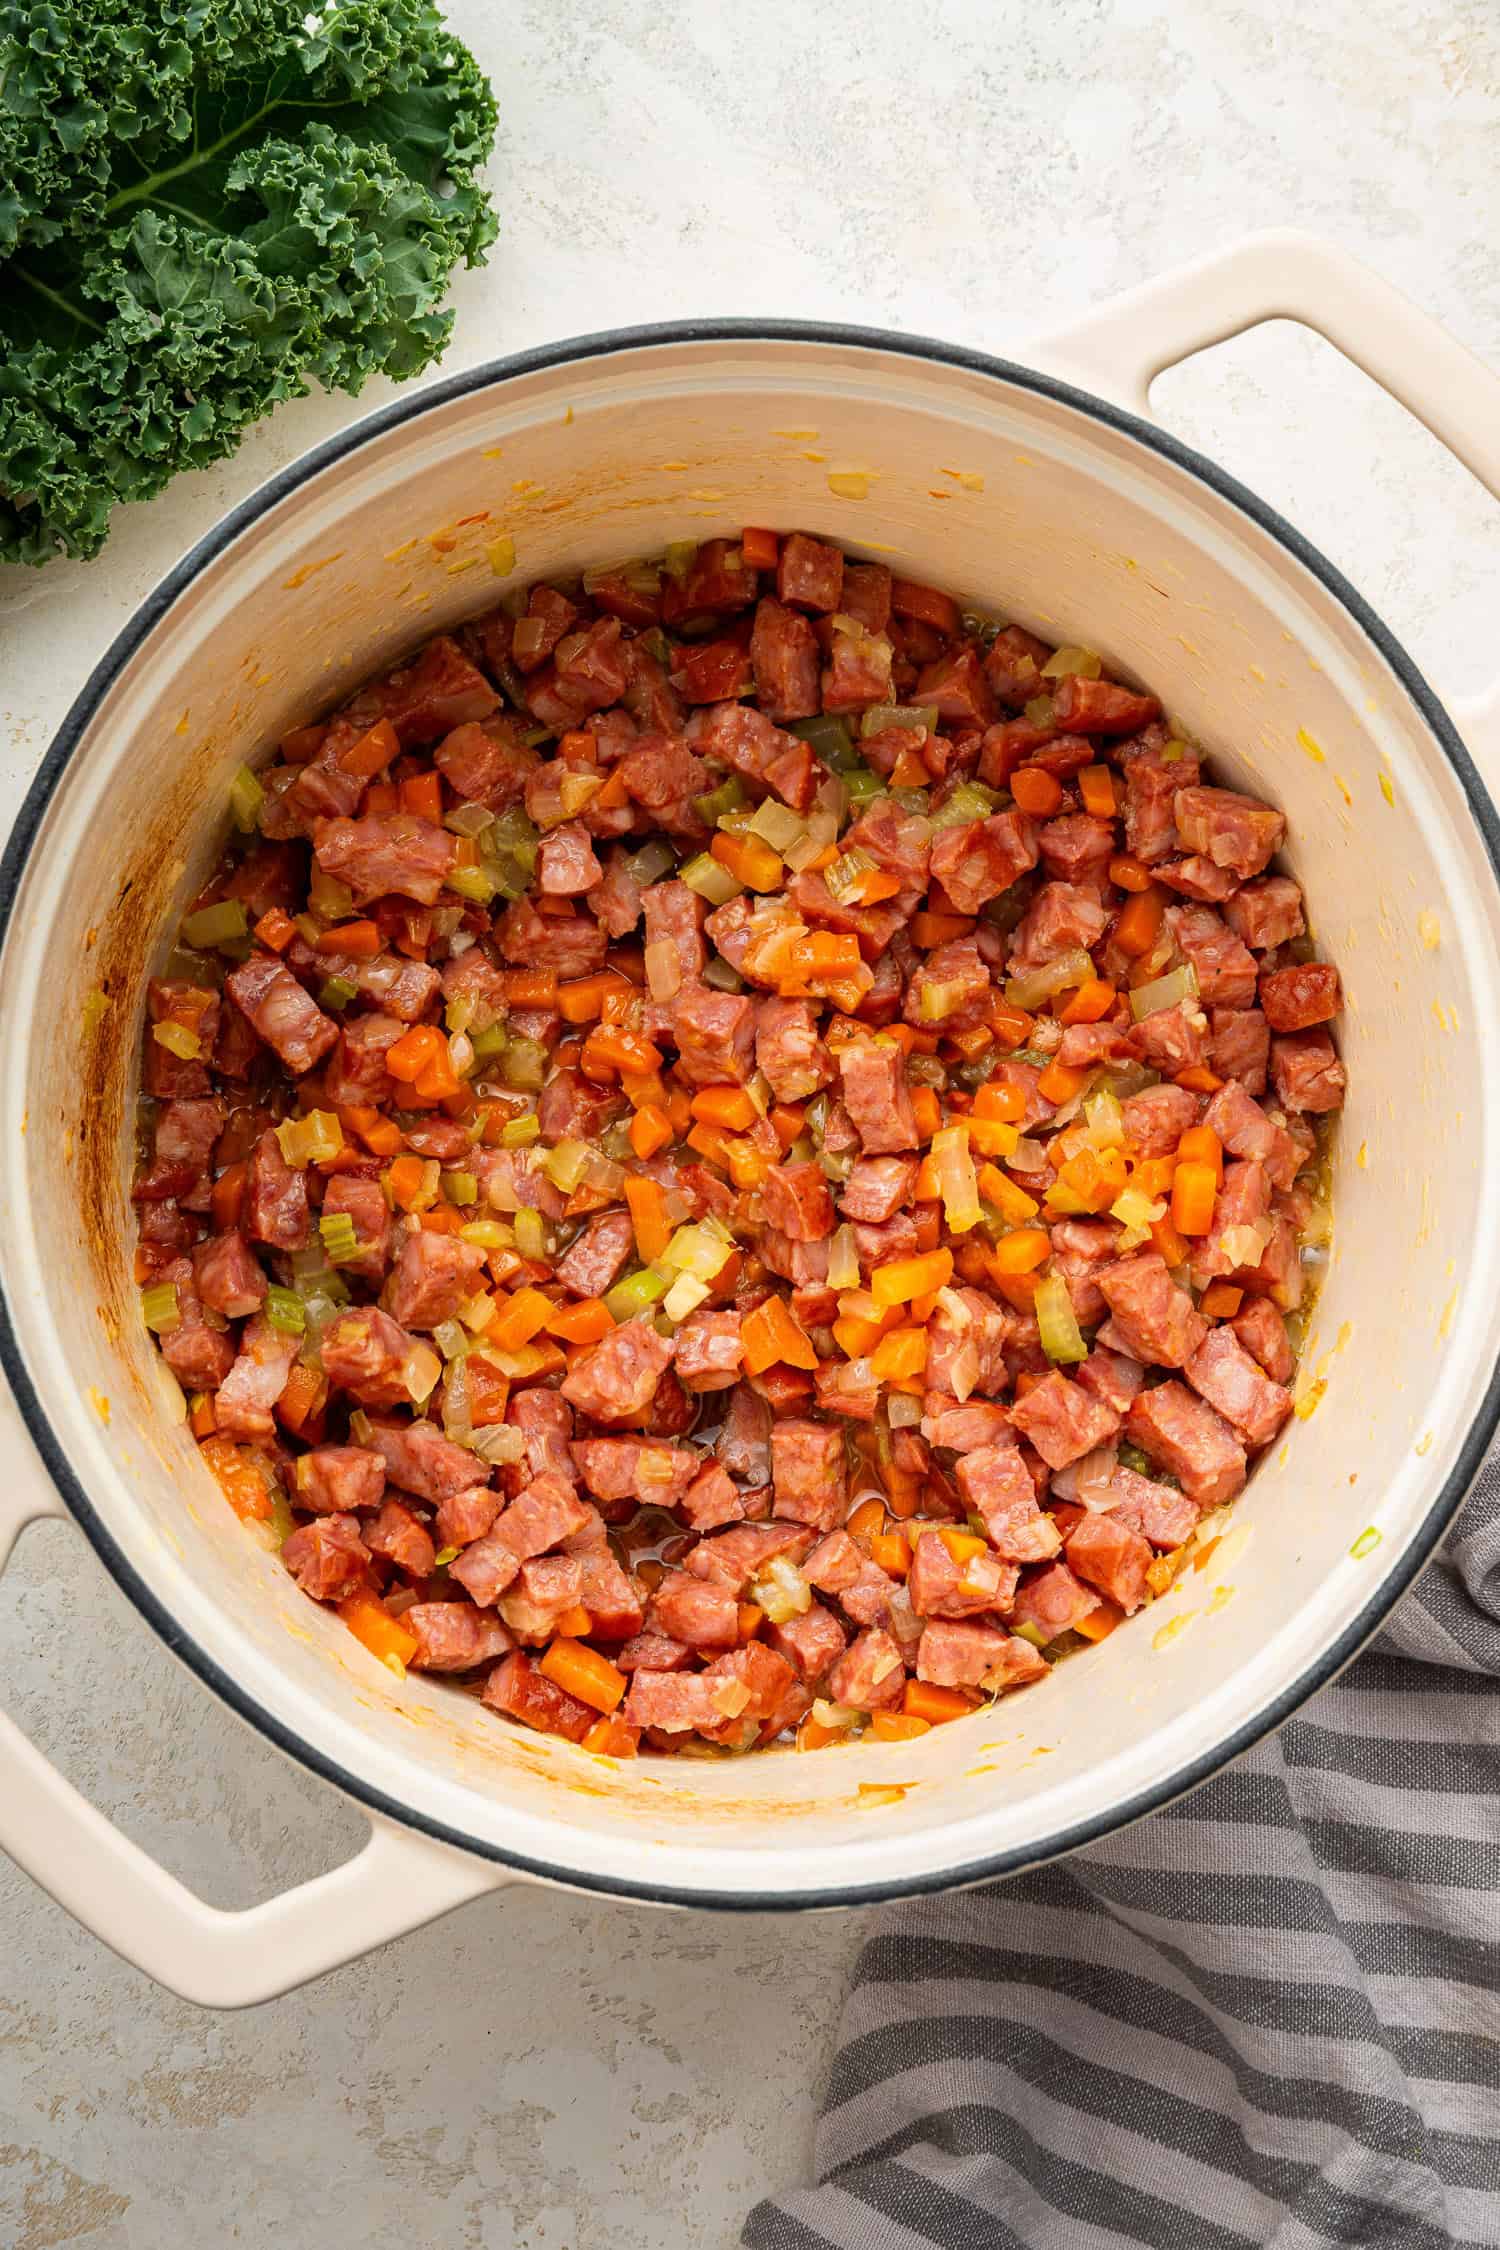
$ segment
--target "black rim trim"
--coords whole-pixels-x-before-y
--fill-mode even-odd
[[[1275,510],[1214,462],[1129,412],[1036,370],[938,340],[849,325],[752,319],[649,324],[591,334],[491,361],[390,404],[313,448],[242,501],[186,553],[136,611],[95,666],[44,757],[0,859],[0,949],[4,944],[24,867],[48,805],[96,709],[124,667],[189,584],[240,535],[323,470],[436,406],[514,378],[620,352],[697,342],[788,341],[903,355],[998,380],[1088,415],[1195,477],[1272,537],[1340,602],[1403,684],[1460,782],[1499,883],[1500,820],[1450,719],[1414,661],[1342,573]],[[559,1867],[470,1836],[390,1798],[307,1743],[260,1704],[182,1629],[114,1541],[69,1464],[31,1383],[0,1287],[0,1358],[26,1426],[52,1481],[107,1570],[166,1646],[244,1721],[292,1759],[381,1817],[518,1873],[587,1893],[710,1910],[756,1912],[873,1904],[944,1891],[1019,1873],[1114,1833],[1187,1793],[1261,1740],[1351,1662],[1420,1573],[1461,1504],[1500,1425],[1500,1369],[1495,1370],[1456,1461],[1396,1572],[1317,1661],[1234,1734],[1107,1814],[1096,1815],[1033,1845],[1013,1847],[933,1874],[799,1890],[681,1888]]]

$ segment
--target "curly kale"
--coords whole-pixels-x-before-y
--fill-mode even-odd
[[[0,0],[0,559],[42,563],[59,553],[90,557],[102,546],[115,505],[156,495],[176,473],[229,455],[258,416],[317,381],[355,394],[374,371],[401,380],[427,367],[446,346],[453,318],[440,304],[456,263],[480,264],[496,220],[475,175],[492,148],[497,115],[488,81],[427,0],[57,0]]]

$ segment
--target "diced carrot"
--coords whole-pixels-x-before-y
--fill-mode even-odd
[[[1217,1191],[1217,1179],[1212,1165],[1196,1162],[1179,1162],[1174,1175],[1170,1211],[1172,1226],[1184,1237],[1202,1236],[1210,1230]]]
[[[299,1435],[304,1432],[309,1421],[321,1411],[327,1400],[329,1391],[328,1379],[319,1371],[300,1362],[293,1365],[275,1408],[276,1414],[286,1428]]]
[[[259,942],[277,953],[283,952],[297,933],[296,922],[279,907],[272,907],[254,924],[253,933]]]
[[[737,1605],[737,1624],[738,1638],[741,1644],[755,1639],[766,1622],[765,1612],[756,1603],[743,1602]]]
[[[403,779],[400,784],[400,803],[403,811],[437,823],[442,821],[442,786],[440,774],[433,770]]]
[[[994,1289],[1010,1305],[1024,1316],[1032,1314],[1040,1276],[1035,1272],[1020,1274],[1008,1274],[995,1270],[992,1276]]]
[[[978,1168],[977,1185],[982,1200],[991,1204],[1015,1227],[1036,1216],[1039,1204],[994,1164],[987,1163]]]
[[[1086,1640],[1098,1642],[1108,1637],[1123,1620],[1123,1613],[1109,1602],[1101,1602],[1100,1606],[1075,1624],[1075,1630]]]
[[[968,1691],[943,1687],[932,1683],[909,1679],[904,1690],[903,1711],[907,1716],[926,1719],[930,1724],[939,1724],[965,1716],[978,1706],[979,1698]]]
[[[759,1114],[749,1095],[742,1087],[717,1085],[702,1089],[691,1098],[692,1115],[697,1121],[733,1132],[747,1132],[755,1125]]]
[[[805,1110],[802,1105],[790,1104],[778,1104],[772,1108],[769,1114],[769,1121],[775,1131],[783,1149],[789,1149],[801,1135],[805,1124]]]
[[[942,1122],[942,1111],[935,1091],[930,1086],[920,1085],[911,1089],[911,1100],[919,1138],[927,1142],[940,1129]]]
[[[872,1714],[869,1731],[873,1739],[884,1741],[906,1741],[916,1739],[930,1731],[931,1722],[913,1713],[882,1710]]]
[[[581,1024],[593,1021],[599,1017],[606,998],[611,992],[632,992],[628,980],[615,971],[607,969],[589,976],[558,985],[556,1004],[564,1019],[571,1024]]]
[[[987,1551],[990,1542],[976,1534],[960,1530],[956,1526],[944,1525],[938,1528],[938,1535],[947,1549],[953,1561],[961,1566],[977,1555]]]
[[[438,1045],[415,1081],[415,1092],[424,1102],[441,1102],[464,1092],[463,1083],[454,1069],[447,1041],[438,1033]]]
[[[502,1302],[486,1331],[485,1342],[501,1351],[516,1352],[549,1326],[556,1311],[554,1303],[539,1290],[527,1285]]]
[[[510,1006],[523,1009],[552,1008],[557,1004],[558,978],[554,971],[531,969],[502,972],[501,985],[504,996]]]
[[[400,744],[394,727],[389,719],[382,718],[362,734],[339,755],[337,762],[340,770],[349,775],[370,780],[384,770],[399,754]]]
[[[780,539],[775,531],[757,527],[748,527],[741,531],[741,549],[745,565],[750,568],[772,570],[778,566]]]
[[[1034,1017],[1028,1012],[1013,1005],[993,994],[988,1005],[988,1017],[998,1039],[1010,1050],[1025,1044],[1034,1026]]]
[[[1218,1091],[1224,1085],[1224,1080],[1216,1075],[1205,1065],[1190,1065],[1175,1075],[1173,1082],[1189,1091],[1211,1093]]]
[[[760,1186],[772,1168],[770,1155],[748,1137],[733,1137],[723,1139],[722,1148],[732,1181],[737,1188],[748,1191]]]
[[[583,1738],[580,1747],[595,1754],[623,1758],[637,1756],[640,1736],[639,1730],[627,1724],[616,1713],[600,1717]]]
[[[1023,1120],[1026,1103],[1025,1087],[990,1080],[975,1090],[971,1113],[974,1118],[990,1119],[1015,1124]]]
[[[1207,1164],[1212,1167],[1221,1185],[1223,1176],[1223,1148],[1218,1136],[1211,1127],[1196,1126],[1187,1129],[1180,1137],[1177,1152],[1178,1162]]]
[[[335,926],[322,932],[317,939],[315,949],[321,953],[337,954],[349,958],[371,958],[382,950],[382,937],[378,926],[370,919],[359,919]]]
[[[909,927],[914,944],[923,950],[931,950],[943,944],[970,934],[975,926],[975,917],[929,911],[922,911],[914,915]]]
[[[543,1676],[598,1711],[607,1714],[615,1710],[624,1697],[628,1683],[625,1675],[604,1656],[585,1644],[571,1638],[561,1637],[551,1641],[540,1660],[539,1668]]]
[[[1108,870],[1110,880],[1118,887],[1133,893],[1142,892],[1149,888],[1152,880],[1150,869],[1143,862],[1129,854],[1120,854],[1111,859]]]
[[[418,1198],[422,1196],[426,1187],[426,1167],[423,1159],[411,1154],[403,1154],[396,1157],[389,1167],[385,1176],[393,1199],[403,1210],[410,1211],[416,1208]]]
[[[1190,1246],[1178,1231],[1169,1216],[1154,1223],[1150,1230],[1153,1245],[1168,1267],[1175,1268],[1183,1264],[1189,1255]]]
[[[987,1025],[979,1024],[970,1027],[954,1029],[947,1034],[949,1044],[967,1061],[975,1061],[995,1044],[995,1035],[993,1029]]]
[[[901,880],[897,875],[883,868],[876,867],[867,870],[859,877],[853,890],[848,896],[851,903],[863,905],[875,904],[896,896],[902,887]]]
[[[645,1175],[626,1176],[624,1190],[634,1229],[637,1249],[643,1262],[649,1264],[663,1256],[672,1238],[674,1228],[666,1213],[665,1192],[657,1181]]]
[[[692,1122],[690,1094],[687,1089],[674,1082],[668,1089],[666,1108],[676,1139],[685,1136]]]
[[[1050,1238],[1045,1229],[1037,1227],[1019,1227],[999,1239],[991,1254],[995,1272],[1010,1274],[1025,1274],[1033,1272],[1047,1259],[1051,1250]]]
[[[1027,1369],[1019,1372],[1016,1377],[1014,1386],[1015,1398],[1018,1403],[1047,1378],[1039,1371]]]
[[[371,1654],[384,1663],[393,1658],[403,1667],[416,1655],[419,1645],[418,1640],[400,1621],[389,1613],[382,1602],[369,1590],[361,1590],[337,1604],[338,1615]]]
[[[884,1526],[885,1514],[883,1502],[877,1497],[871,1496],[858,1505],[847,1520],[845,1527],[851,1536],[857,1539],[866,1539],[877,1535]]]
[[[1054,1059],[1040,1075],[1037,1082],[1037,1092],[1046,1100],[1058,1106],[1065,1104],[1081,1091],[1089,1076],[1088,1070],[1067,1067]]]
[[[1114,781],[1110,769],[1101,763],[1084,768],[1078,775],[1078,785],[1085,812],[1099,819],[1114,820],[1117,811]]]
[[[661,1051],[642,1034],[602,1025],[591,1033],[583,1044],[579,1059],[582,1068],[590,1076],[604,1077],[616,1073],[640,1074],[659,1070],[664,1060]],[[556,1058],[561,1063],[562,1057],[560,1050]]]
[[[671,1123],[664,1110],[649,1101],[636,1110],[629,1129],[631,1144],[635,1154],[643,1161],[670,1144],[673,1137]]]
[[[363,812],[368,816],[386,816],[394,813],[400,809],[399,787],[393,782],[371,782],[365,792],[362,805]]]
[[[618,809],[629,801],[625,775],[621,765],[617,764],[609,773],[598,791],[591,800],[591,809],[597,811]]]
[[[221,1232],[233,1227],[238,1223],[247,1181],[247,1163],[242,1160],[229,1166],[216,1178],[211,1193],[211,1209],[215,1228]]]
[[[877,1304],[884,1306],[897,1305],[946,1287],[952,1277],[953,1265],[952,1251],[944,1248],[919,1256],[889,1261],[873,1269],[870,1277],[872,1294]]]
[[[922,1158],[913,1190],[913,1200],[920,1202],[930,1202],[940,1199],[942,1194],[942,1180],[937,1160],[929,1153]]]
[[[1159,932],[1167,901],[1164,893],[1152,883],[1128,898],[1116,921],[1114,941],[1121,952],[1133,959],[1145,954],[1154,943]]]
[[[780,1361],[793,1369],[814,1370],[818,1363],[816,1351],[782,1297],[774,1295],[745,1316],[742,1323],[743,1361],[748,1374],[760,1375]]]
[[[1058,779],[1043,768],[1023,765],[1012,774],[1010,787],[1015,803],[1021,810],[1034,817],[1045,818],[1057,813],[1064,800],[1064,791]]]
[[[1170,1193],[1176,1159],[1171,1154],[1158,1157],[1138,1158],[1133,1162],[1131,1183],[1153,1201]]]
[[[447,1043],[442,1033],[433,1025],[414,1025],[392,1044],[385,1056],[386,1067],[392,1076],[404,1083],[415,1083],[435,1060],[439,1049],[446,1053]]]
[[[1097,977],[1089,977],[1072,995],[1059,1013],[1060,1021],[1066,1025],[1095,1023],[1107,1016],[1114,1005],[1117,995],[1113,985]]]
[[[809,1715],[799,1723],[795,1739],[795,1746],[798,1752],[810,1751],[842,1742],[848,1739],[846,1729],[824,1727]]]
[[[190,1410],[188,1421],[190,1431],[197,1440],[213,1436],[217,1429],[217,1424],[213,1398],[206,1392],[198,1395]]]
[[[873,1536],[870,1541],[871,1559],[889,1576],[904,1580],[909,1571],[911,1562],[910,1543],[904,1531],[894,1529]]]
[[[687,1145],[711,1164],[723,1170],[730,1169],[725,1135],[717,1129],[695,1122],[684,1136]]]
[[[932,777],[926,764],[918,751],[904,747],[898,754],[890,777],[892,788],[921,788],[928,785]]]
[[[895,1328],[876,1345],[870,1361],[872,1375],[877,1382],[895,1382],[924,1372],[928,1354],[928,1338],[924,1328],[914,1325]]]
[[[1221,1319],[1232,1318],[1240,1309],[1244,1296],[1243,1289],[1222,1280],[1213,1280],[1199,1298],[1199,1310],[1206,1317]]]
[[[781,857],[761,838],[748,833],[737,836],[718,830],[711,841],[710,854],[737,880],[756,892],[766,893],[779,889],[784,881],[785,871]]]
[[[615,1322],[602,1298],[592,1297],[551,1313],[545,1324],[547,1331],[565,1344],[587,1344],[599,1341],[614,1331]]]

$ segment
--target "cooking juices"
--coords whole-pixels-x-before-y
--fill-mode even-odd
[[[1298,1307],[1327,1237],[1319,1124],[1342,1104],[1337,969],[1312,957],[1298,884],[1274,869],[1286,824],[1274,807],[1216,784],[1153,697],[1108,678],[1097,655],[964,615],[953,597],[807,536],[757,529],[519,593],[284,740],[271,767],[234,782],[235,837],[150,993],[143,1082],[153,1110],[136,1190],[143,1313],[188,1395],[191,1427],[230,1503],[379,1658],[456,1677],[496,1712],[615,1756],[908,1737],[1045,1676],[1056,1655],[1106,1634],[1161,1592],[1291,1413]]]

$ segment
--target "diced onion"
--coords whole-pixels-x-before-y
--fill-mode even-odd
[[[1087,951],[1077,947],[1054,961],[1010,979],[1005,987],[1005,998],[1011,1005],[1031,1011],[1042,1001],[1069,987],[1081,985],[1094,975],[1093,963]]]
[[[1163,976],[1133,989],[1129,994],[1132,1016],[1137,1022],[1196,998],[1198,994],[1198,982],[1196,972],[1191,963],[1187,963]]]
[[[710,1282],[717,1276],[732,1253],[734,1245],[730,1238],[710,1220],[702,1223],[678,1226],[659,1262],[671,1273],[689,1273],[696,1278]]]
[[[628,857],[624,864],[626,874],[633,885],[640,888],[648,887],[672,870],[675,864],[675,855],[664,839],[656,838]]]
[[[1083,1113],[1087,1123],[1088,1144],[1097,1149],[1103,1149],[1122,1146],[1125,1138],[1123,1115],[1120,1104],[1112,1092],[1102,1088],[1090,1093],[1084,1100]]]
[[[807,1613],[812,1606],[813,1596],[811,1586],[800,1569],[784,1555],[771,1559],[748,1589],[748,1599],[756,1604],[773,1624],[782,1625],[795,1616]]]
[[[814,1723],[827,1731],[838,1732],[847,1731],[855,1725],[863,1714],[857,1708],[838,1704],[819,1698],[813,1702],[811,1713]]]
[[[966,1232],[978,1223],[981,1214],[975,1170],[970,1152],[967,1133],[961,1124],[942,1129],[931,1137],[930,1151],[937,1175],[948,1228],[953,1233]]]
[[[889,1397],[886,1404],[887,1419],[892,1429],[915,1426],[921,1421],[923,1410],[921,1400],[909,1394],[894,1391]]]
[[[1218,1235],[1216,1246],[1235,1269],[1259,1266],[1274,1229],[1270,1220],[1262,1219],[1228,1227]]]
[[[582,811],[604,785],[604,776],[595,773],[563,772],[559,784],[559,797],[564,815],[571,818]]]
[[[520,1255],[529,1260],[543,1260],[548,1254],[548,1237],[546,1225],[541,1214],[533,1209],[522,1207],[515,1210],[514,1224],[515,1246]]]
[[[859,846],[843,854],[823,872],[823,879],[830,894],[836,902],[842,904],[860,887],[865,876],[876,869],[878,864],[871,854]]]
[[[710,1293],[710,1285],[691,1273],[683,1272],[678,1275],[662,1302],[662,1310],[671,1322],[680,1322],[706,1300]]]
[[[423,1341],[417,1341],[408,1353],[402,1369],[402,1382],[414,1404],[422,1404],[431,1394],[443,1372],[443,1363],[435,1349]]]
[[[1054,1274],[1043,1279],[1038,1285],[1033,1302],[1033,1309],[1043,1350],[1054,1363],[1070,1363],[1085,1359],[1087,1353],[1065,1281]]]
[[[197,1060],[202,1053],[202,1044],[199,1036],[180,1023],[165,1021],[152,1025],[152,1037],[156,1043],[179,1059],[186,1061]]]
[[[987,819],[995,811],[998,799],[995,793],[984,785],[966,780],[959,785],[943,805],[930,816],[933,829],[938,831]]]
[[[680,870],[680,878],[689,888],[715,906],[726,904],[732,899],[743,894],[746,886],[738,881],[725,866],[704,852],[689,860]]]
[[[459,1360],[466,1356],[470,1348],[469,1338],[456,1319],[440,1322],[433,1330],[433,1339],[446,1361]]]
[[[827,1277],[827,1285],[836,1291],[858,1287],[860,1278],[860,1263],[856,1239],[852,1226],[845,1222],[838,1227],[830,1243]]]
[[[683,974],[681,955],[671,940],[661,939],[648,944],[644,950],[644,963],[650,997],[657,1002],[668,1002],[675,998],[682,986]]]
[[[526,1443],[524,1434],[520,1429],[506,1425],[492,1425],[477,1431],[471,1441],[471,1449],[494,1465],[510,1465],[519,1461],[524,1457]]]
[[[450,1360],[445,1381],[442,1415],[445,1434],[454,1442],[464,1443],[473,1430],[468,1373],[464,1356],[447,1353],[444,1345],[445,1355]],[[442,1329],[434,1333],[442,1344]]]
[[[749,833],[757,835],[781,853],[803,840],[806,834],[806,824],[802,816],[769,796],[757,809],[747,825]]]
[[[500,1141],[502,1146],[509,1148],[525,1148],[536,1142],[540,1136],[540,1122],[537,1112],[530,1111],[509,1119],[501,1128]]]

